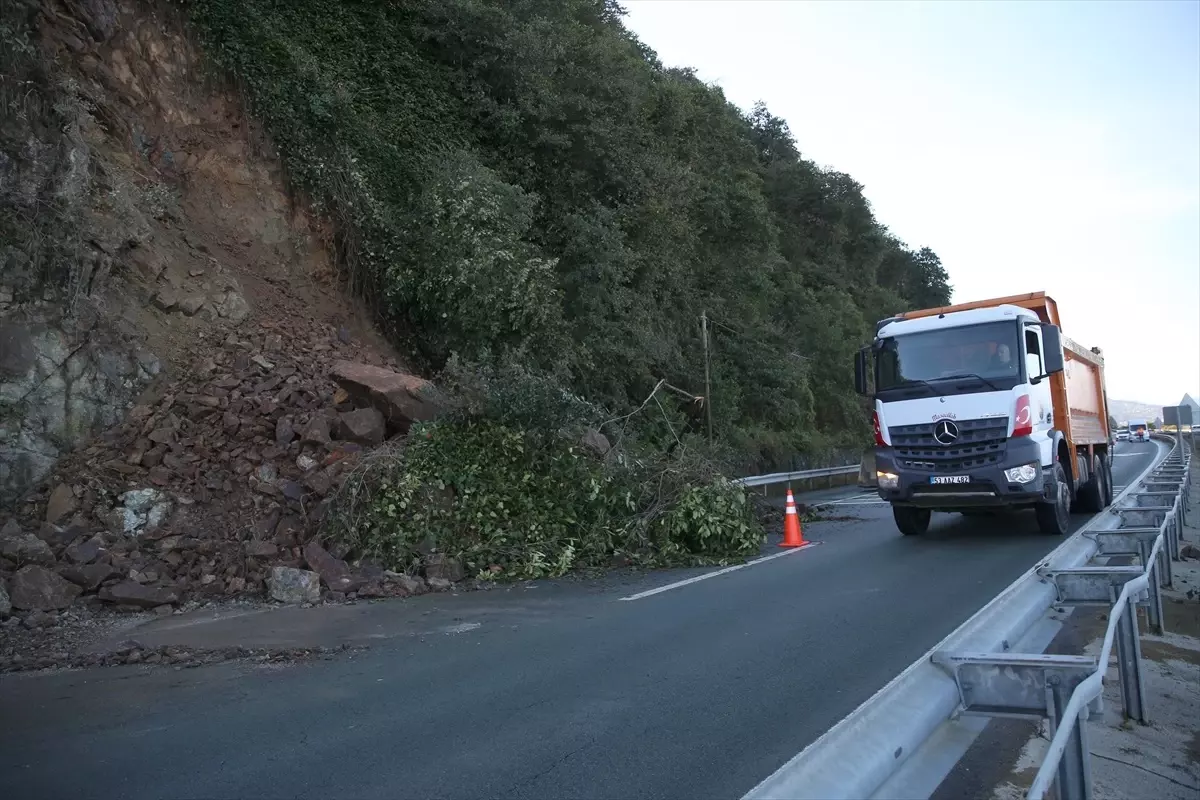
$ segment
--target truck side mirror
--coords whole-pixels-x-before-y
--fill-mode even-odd
[[[867,395],[869,392],[869,384],[868,380],[870,359],[869,354],[869,348],[862,348],[855,354],[855,390],[860,395]]]
[[[1064,368],[1064,357],[1059,327],[1052,324],[1041,323],[1044,368],[1047,375],[1063,372]]]

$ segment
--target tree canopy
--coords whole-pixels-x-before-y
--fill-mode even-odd
[[[712,412],[717,435],[741,454],[745,469],[782,466],[797,454],[817,454],[866,442],[866,414],[853,392],[852,357],[879,318],[907,309],[948,303],[947,273],[931,249],[912,250],[881,225],[854,179],[805,160],[787,123],[760,104],[745,113],[688,69],[668,68],[621,23],[622,9],[612,0],[409,0],[403,4],[305,0],[191,0],[190,15],[210,56],[240,79],[253,109],[271,132],[293,180],[337,226],[339,246],[356,288],[376,301],[381,320],[433,370],[453,353],[479,360],[515,353],[580,395],[620,413],[637,407],[660,380],[703,395],[702,312],[711,320]]]

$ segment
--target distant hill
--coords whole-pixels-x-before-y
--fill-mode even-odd
[[[1162,418],[1162,406],[1142,402],[1110,399],[1109,404],[1110,413],[1121,424],[1132,418],[1138,418],[1153,421]],[[1193,420],[1200,420],[1200,404],[1189,394],[1185,394],[1178,404],[1192,406]]]
[[[1152,421],[1162,417],[1162,406],[1141,402],[1110,399],[1109,404],[1110,414],[1120,423],[1124,423],[1131,419],[1141,419]]]

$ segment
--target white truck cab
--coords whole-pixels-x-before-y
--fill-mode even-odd
[[[963,310],[941,309],[880,321],[872,346],[861,351],[855,365],[858,392],[873,396],[876,476],[879,495],[891,503],[898,528],[907,535],[924,533],[932,511],[973,512],[1004,507],[1033,507],[1040,526],[1047,533],[1066,533],[1070,508],[1080,486],[1106,472],[1089,445],[1075,464],[1069,421],[1056,411],[1056,404],[1065,405],[1068,383],[1063,374],[1066,364],[1060,329],[1037,314],[1038,308],[1057,311],[1052,301],[1039,293],[1025,297],[1033,309],[1003,302],[972,304]],[[1079,354],[1079,376],[1094,368],[1103,395],[1102,374],[1098,355]],[[1094,439],[1108,445],[1107,421]],[[1101,499],[1112,487],[1097,486]]]

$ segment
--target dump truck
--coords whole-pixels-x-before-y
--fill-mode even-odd
[[[896,525],[904,535],[921,535],[928,529],[933,511],[979,514],[1005,509],[1031,509],[1042,533],[1061,536],[1069,530],[1071,512],[1097,513],[1112,502],[1112,434],[1110,430],[1102,351],[1083,347],[1063,335],[1057,303],[1042,291],[900,314],[878,322],[872,343],[855,354],[856,391],[873,399],[875,480],[879,496],[890,503]]]

